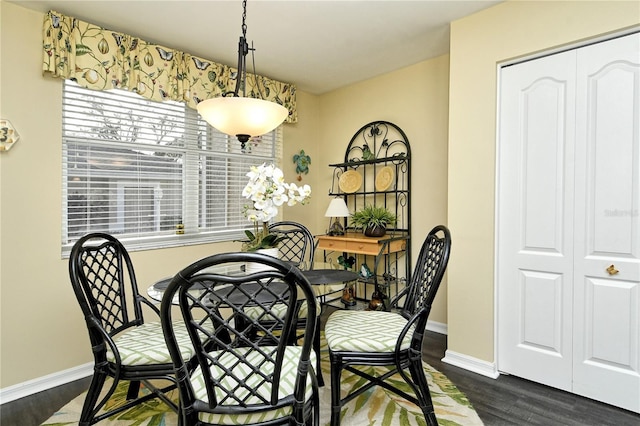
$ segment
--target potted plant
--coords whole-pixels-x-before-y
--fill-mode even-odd
[[[298,203],[306,204],[310,198],[311,190],[309,185],[298,186],[293,183],[285,183],[282,170],[272,164],[263,163],[259,166],[252,166],[247,175],[249,181],[243,190],[242,195],[252,202],[251,206],[246,206],[244,214],[253,224],[253,230],[244,230],[249,240],[243,242],[242,251],[272,250],[269,254],[277,257],[277,245],[286,238],[269,232],[269,221],[278,214],[278,208],[285,204],[292,206]]]
[[[285,237],[269,233],[268,226],[268,222],[264,222],[260,224],[258,222],[254,222],[254,228],[253,232],[248,229],[244,231],[247,237],[247,241],[243,241],[242,250],[247,252],[274,249],[278,247],[279,243],[286,239]]]
[[[386,232],[387,225],[396,225],[397,217],[383,206],[367,205],[365,207],[351,215],[351,223],[355,229],[363,229],[365,236],[378,237],[383,236]]]

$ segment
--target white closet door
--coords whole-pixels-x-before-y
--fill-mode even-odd
[[[497,261],[498,299],[498,368],[502,371],[635,411],[640,413],[640,33],[507,67],[501,71],[498,173]]]
[[[574,359],[573,392],[640,413],[640,33],[593,45],[578,50],[576,103],[578,120],[576,130],[576,170],[574,302]]]
[[[574,145],[575,109],[573,102],[575,95],[575,52],[568,52],[510,66],[501,71],[498,212],[498,320],[499,336],[498,367],[502,371],[565,390],[571,390],[572,336],[573,229]]]

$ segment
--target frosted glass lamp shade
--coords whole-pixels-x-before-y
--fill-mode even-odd
[[[197,110],[204,119],[215,128],[226,134],[236,136],[242,142],[246,142],[249,138],[262,135],[274,129],[282,123],[288,115],[288,111],[285,107],[274,102],[254,98],[242,97],[218,97],[202,101],[197,106]]]

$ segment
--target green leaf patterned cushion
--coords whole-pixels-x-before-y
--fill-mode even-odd
[[[283,319],[289,306],[285,304],[274,304],[271,308],[268,315],[265,315],[264,309],[257,306],[250,306],[243,308],[249,318],[255,321],[266,320],[271,320],[275,318]],[[303,301],[300,307],[298,318],[307,318],[308,310],[306,301]],[[315,303],[316,305],[316,316],[321,315],[321,307],[320,302],[316,299]]]
[[[270,400],[271,386],[265,383],[261,376],[273,373],[275,364],[267,360],[265,356],[253,350],[249,352],[247,348],[236,348],[235,353],[227,352],[220,352],[219,359],[221,364],[232,371],[232,376],[245,377],[244,386],[236,390],[234,394],[236,398],[241,399],[247,398],[246,404],[259,404],[263,402],[258,397],[249,395],[248,388],[257,391],[261,397]],[[199,413],[199,419],[204,422],[219,425],[236,425],[263,422],[288,416],[293,409],[289,406],[281,408],[257,413],[234,415],[225,414]],[[288,346],[286,349],[281,374],[279,391],[278,396],[282,398],[293,394],[299,360],[302,348],[298,346]],[[200,367],[197,367],[191,375],[191,381],[196,399],[208,402],[206,389]],[[222,391],[221,387],[231,389],[238,386],[238,382],[228,375],[224,375],[221,386],[216,388],[216,394],[219,404],[226,397],[226,393]],[[248,367],[238,360],[245,356],[251,365],[261,365],[260,374],[250,373]],[[306,394],[306,400],[311,399],[313,390],[311,378],[307,375]],[[212,375],[219,378],[223,376],[223,370],[217,366],[212,366]],[[276,347],[261,347],[265,354],[274,352]],[[311,352],[310,366],[316,365],[315,353]],[[230,397],[229,401],[233,404],[234,399]],[[216,350],[210,354],[216,356]]]
[[[381,311],[357,311],[341,310],[333,313],[329,316],[325,328],[325,335],[330,350],[335,352],[340,351],[386,353],[393,352],[398,338],[403,328],[407,324],[407,320],[397,313]],[[407,349],[410,345],[412,330],[404,338],[401,349]]]
[[[308,310],[306,301],[304,301],[301,306],[300,309],[298,317],[301,318],[307,318],[308,312]],[[315,299],[316,311],[316,316],[320,316],[321,314],[321,310],[322,308],[318,299]]]
[[[160,322],[149,322],[137,327],[131,328],[117,335],[114,339],[119,351],[123,365],[146,365],[167,363],[169,365],[172,361],[165,342],[161,324]],[[177,341],[180,348],[183,359],[189,359],[195,354],[184,323],[185,322],[179,321],[174,322],[174,329]],[[109,348],[106,355],[109,362],[115,362],[115,357]]]

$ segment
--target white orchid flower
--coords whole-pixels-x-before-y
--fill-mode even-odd
[[[273,195],[273,204],[276,206],[280,206],[289,201],[290,200],[288,196],[283,192],[281,194],[280,192]]]
[[[300,203],[305,204],[310,197],[311,189],[309,185],[298,186],[294,183],[287,184],[284,180],[284,172],[273,164],[264,163],[258,166],[251,166],[249,172],[245,175],[250,179],[242,191],[242,196],[252,201],[252,206],[245,207],[244,213],[248,220],[255,224],[256,240],[260,241],[269,234],[265,224],[278,215],[278,208],[286,203],[290,206]],[[262,227],[257,225],[263,223]]]
[[[311,195],[311,189],[310,185],[306,184],[301,187],[301,196],[302,194],[305,198]]]

